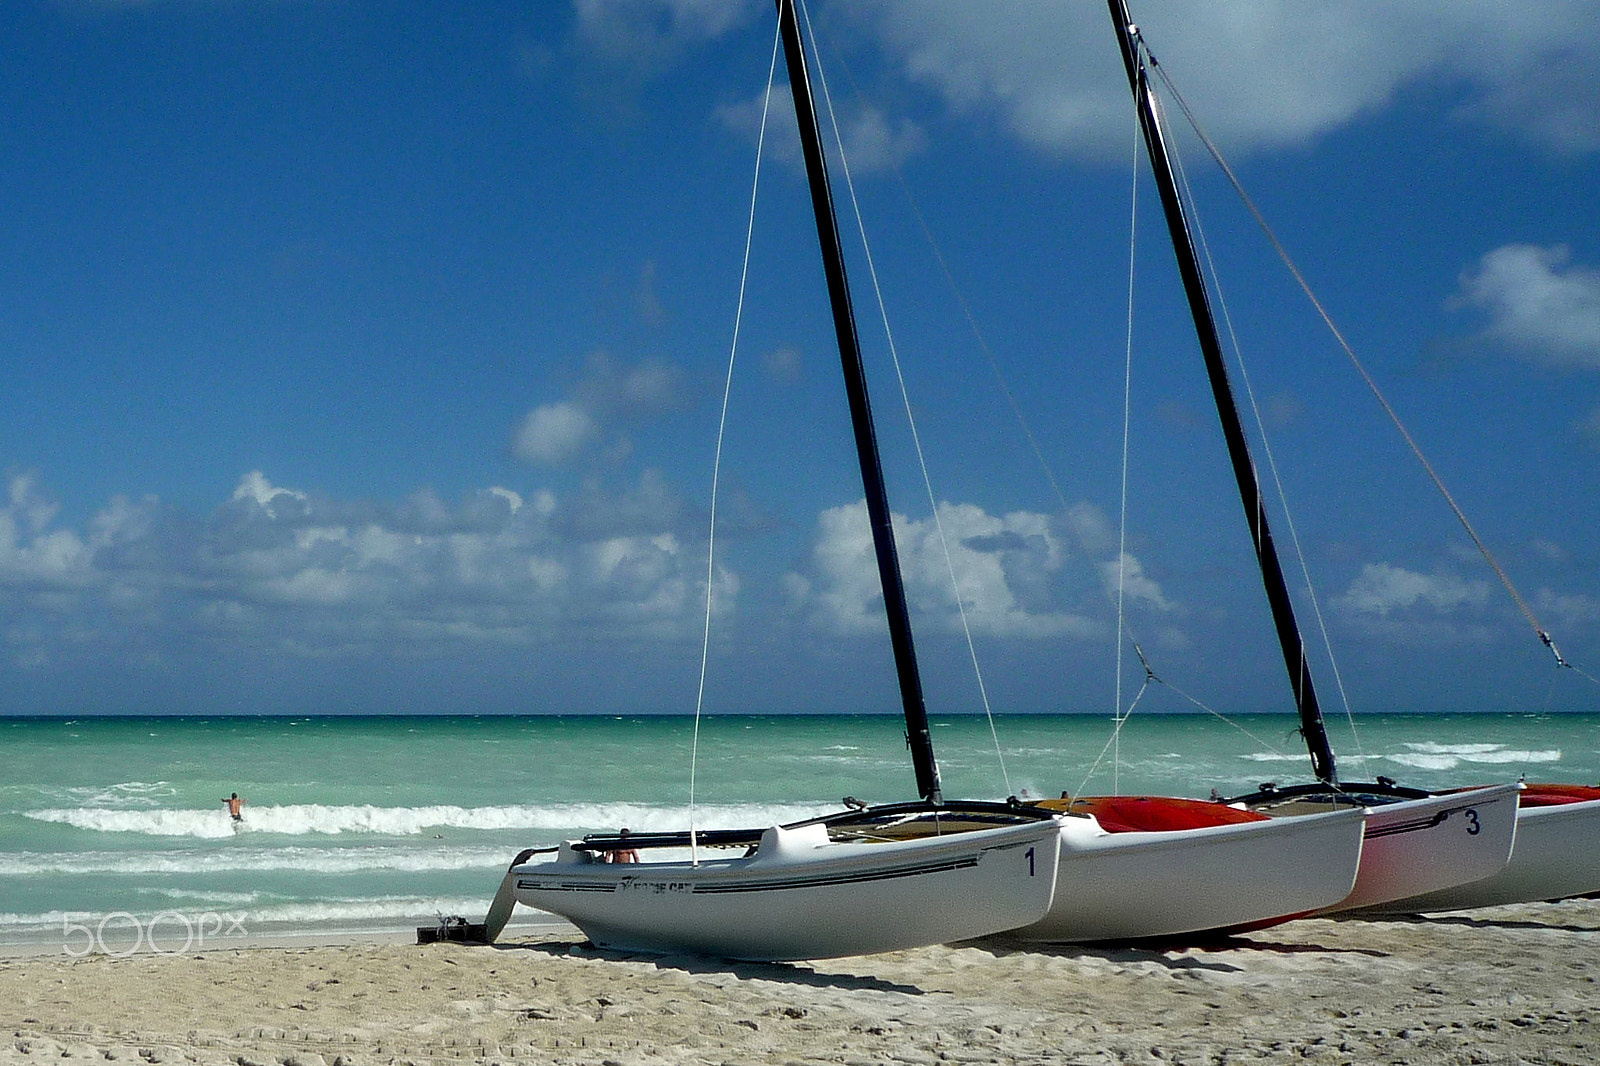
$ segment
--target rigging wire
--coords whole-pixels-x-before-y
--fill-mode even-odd
[[[1159,684],[1167,688],[1199,709],[1204,711],[1263,747],[1277,756],[1289,758],[1271,742],[1259,737],[1233,720],[1196,697],[1181,689],[1155,674],[1139,645],[1135,642],[1135,650],[1146,671],[1146,682]]]
[[[1158,62],[1146,49],[1146,55],[1194,131],[1224,174],[1332,335],[1378,402],[1490,568],[1494,572],[1540,640],[1552,653],[1558,666],[1576,669],[1562,655],[1549,632],[1542,626],[1521,594],[1472,524],[1330,315],[1233,170]],[[1580,670],[1583,677],[1596,680]]]
[[[886,161],[897,182],[932,254],[1002,395],[1018,424],[1026,442],[1064,513],[1070,509],[1052,466],[1045,457],[1036,437],[993,353],[968,300],[907,181],[898,161],[892,157]],[[994,750],[1004,776],[1004,758],[991,715],[989,722]],[[841,55],[838,62],[857,97],[862,95],[848,64]],[[977,654],[969,635],[968,652],[975,660]]]
[[[1069,514],[1072,509],[1052,464],[1045,454],[982,328],[962,286],[958,281],[898,162],[891,158],[888,164],[900,187],[907,204],[987,366],[1023,437],[1063,514]],[[1122,706],[1123,637],[1129,633],[1123,599],[1127,561],[1126,532],[1127,473],[1131,431],[1130,364],[1125,385],[1125,410],[1121,539],[1117,562],[1118,584],[1118,634],[1115,669],[1114,740],[1120,733],[1122,721],[1131,713],[1142,697],[1144,686],[1124,712]],[[1146,662],[1147,681],[1158,681],[1190,702],[1235,728],[1240,728],[1218,712],[1154,676]],[[1129,316],[1129,359],[1131,364],[1134,270],[1134,250],[1130,243]],[[1136,195],[1139,167],[1140,135],[1135,125],[1131,145],[1133,159],[1131,170]],[[848,63],[841,55],[837,63],[859,98],[861,94]],[[993,724],[991,719],[991,731],[997,758],[1003,760],[997,736],[993,735]],[[1084,783],[1095,773],[1100,760],[1096,760]],[[976,655],[969,636],[968,654]],[[1132,642],[1140,657],[1144,658],[1137,641]],[[1120,758],[1114,758],[1113,765],[1120,766]],[[1131,212],[1137,216],[1136,203]]]
[[[721,461],[732,385],[748,283],[757,194],[759,187],[762,154],[781,38],[781,32],[775,34],[759,129],[741,274],[717,434],[713,467],[706,557],[707,561],[704,629],[691,749],[689,789],[689,824],[691,863],[698,865],[696,814],[696,780],[698,745],[708,666],[715,583],[715,532]]]
[[[1120,751],[1120,733],[1151,684],[1159,684],[1278,756],[1283,754],[1276,746],[1255,735],[1212,707],[1157,675],[1136,638],[1131,641],[1145,675],[1139,690],[1124,712],[1121,701],[1122,647],[1127,628],[1124,601],[1127,554],[1126,549],[1129,456],[1131,445],[1132,370],[1136,280],[1136,251],[1140,133],[1134,128],[1129,249],[1124,397],[1124,412],[1117,599],[1117,710],[1112,734],[1071,797],[1075,799],[1085,791],[1107,754],[1111,752],[1114,792],[1119,788]],[[1261,418],[1252,391],[1250,397],[1260,426]],[[1187,179],[1179,159],[1178,169],[1187,189]],[[1234,333],[1229,319],[1230,336]],[[1284,494],[1280,483],[1280,497]]]
[[[1064,793],[1062,797],[1075,801],[1087,790],[1088,784],[1116,742],[1116,737],[1151,685],[1158,684],[1171,691],[1192,705],[1243,735],[1278,758],[1292,758],[1273,743],[1258,736],[1234,720],[1191,694],[1167,681],[1155,673],[1138,642],[1132,641],[1133,647],[1145,672],[1145,678],[1134,698],[1129,704],[1126,714],[1118,720],[1113,732],[1076,790],[1069,795]]]
[[[1220,309],[1234,363],[1239,373],[1272,481],[1304,584],[1304,588],[1315,618],[1334,680],[1356,748],[1356,760],[1365,768],[1366,759],[1357,730],[1352,707],[1333,646],[1332,640],[1288,499],[1287,494],[1246,360],[1236,332],[1219,271],[1213,258],[1200,216],[1198,203],[1191,189],[1179,146],[1173,142],[1170,149],[1190,219],[1203,254],[1212,292]],[[1154,97],[1155,106],[1164,110],[1159,97]]]
[[[1120,735],[1122,727],[1153,676],[1146,662],[1147,678],[1138,695],[1124,712],[1122,703],[1123,643],[1126,627],[1125,603],[1128,515],[1128,479],[1130,462],[1132,383],[1134,344],[1137,237],[1140,133],[1135,127],[1132,145],[1127,293],[1126,301],[1124,389],[1119,499],[1119,536],[1117,566],[1116,611],[1117,619],[1114,676],[1115,724],[1111,740],[1115,747],[1113,758],[1113,794],[1120,794]]]
[[[1085,773],[1078,787],[1069,793],[1063,793],[1062,797],[1074,803],[1084,794],[1090,782],[1110,753],[1113,769],[1113,781],[1117,780],[1117,765],[1120,749],[1120,734],[1123,727],[1155,678],[1153,674],[1148,674],[1132,701],[1128,705],[1126,713],[1119,712],[1115,719],[1111,735]],[[1114,783],[1113,794],[1118,794]]]
[[[978,347],[996,380],[997,386],[1017,421],[1024,438],[1063,509],[1067,508],[1065,496],[1053,468],[1045,457],[1029,422],[1016,399],[1015,394],[1000,367],[963,290],[958,282],[897,160],[892,155],[886,163],[895,176],[908,205]],[[839,65],[859,98],[861,93],[844,58],[839,57]]]
[[[866,233],[864,221],[825,72],[821,63],[819,48],[817,58],[818,83],[828,116],[880,317],[920,472],[945,562],[985,716],[994,740],[1002,778],[1008,795],[1012,794],[1012,786],[1000,747],[987,688],[976,652],[969,619],[959,583],[909,396],[909,392],[893,335],[879,278]],[[808,34],[817,39],[810,20],[809,9],[804,0],[799,0],[797,7],[805,20]]]

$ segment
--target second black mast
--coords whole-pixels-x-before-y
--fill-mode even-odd
[[[1141,50],[1142,41],[1123,0],[1108,0],[1131,90],[1137,104],[1140,123],[1192,315],[1279,640],[1316,779],[1337,786],[1336,767],[1283,572],[1269,528],[1261,490],[1230,384],[1204,281],[1169,158]]]

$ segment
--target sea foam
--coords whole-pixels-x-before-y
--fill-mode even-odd
[[[416,836],[445,829],[494,831],[519,830],[567,835],[626,826],[637,831],[683,829],[689,824],[688,807],[629,804],[565,804],[545,806],[512,806],[466,807],[442,805],[418,807],[341,806],[306,804],[246,808],[245,820],[237,826],[220,810],[123,810],[100,807],[54,808],[23,812],[29,818],[90,831],[208,839],[229,838],[238,830],[294,836],[356,834],[387,836]],[[803,804],[703,806],[698,809],[696,820],[699,828],[723,828],[777,824],[797,820],[836,808],[836,804],[820,802]]]
[[[1518,766],[1561,762],[1562,754],[1561,749],[1527,750],[1508,748],[1501,744],[1485,743],[1442,744],[1430,742],[1405,743],[1406,752],[1391,754],[1384,757],[1398,764],[1419,769],[1436,770],[1451,770],[1464,763],[1503,766]]]
[[[100,851],[47,853],[31,852],[0,854],[0,876],[61,876],[109,875],[118,876],[256,873],[281,871],[314,874],[346,874],[385,871],[424,873],[504,867],[515,852],[512,848],[485,846],[440,848],[432,850],[367,845],[347,848],[320,848],[302,847],[263,849],[192,850],[133,853]]]

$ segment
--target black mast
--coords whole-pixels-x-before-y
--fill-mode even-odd
[[[780,26],[843,369],[853,428],[906,721],[907,737],[920,795],[931,803],[943,802],[912,637],[907,605],[868,395],[818,122],[810,89],[808,71],[794,0],[777,0]]]
[[[1314,773],[1320,782],[1338,784],[1335,764],[1279,559],[1270,532],[1259,485],[1229,381],[1207,294],[1165,144],[1140,49],[1141,39],[1123,0],[1108,0],[1144,137],[1209,378],[1297,706]]]

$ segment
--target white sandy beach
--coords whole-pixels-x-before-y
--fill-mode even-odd
[[[548,932],[493,947],[388,943],[227,948],[173,956],[35,955],[0,959],[0,1065],[67,1060],[249,1066],[371,1066],[477,1060],[487,1063],[1177,1063],[1287,1062],[1373,1064],[1542,1063],[1590,1066],[1600,1060],[1600,900],[1499,908],[1416,921],[1305,920],[1213,945],[1166,949],[1013,948],[994,943],[966,944],[807,964],[769,965],[623,955],[585,948],[577,933]]]

